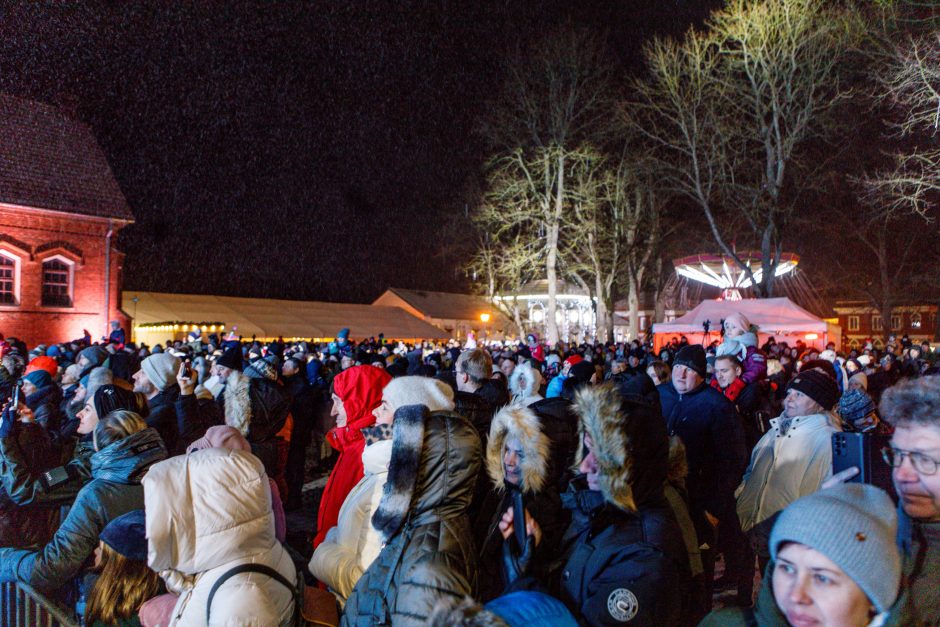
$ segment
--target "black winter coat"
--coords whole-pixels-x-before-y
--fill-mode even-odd
[[[176,406],[176,402],[180,395],[180,387],[174,383],[165,390],[160,392],[148,401],[149,409],[149,414],[146,418],[147,425],[155,429],[159,434],[171,455],[178,454],[185,451],[180,451],[180,436]]]
[[[689,472],[686,483],[690,499],[690,513],[701,531],[703,512],[707,511],[718,518],[735,515],[734,491],[740,483],[749,458],[745,447],[744,430],[733,404],[718,391],[704,383],[687,394],[679,395],[671,382],[658,385],[663,414],[669,435],[679,435],[686,449]]]
[[[665,503],[652,507],[642,507],[636,512],[627,512],[608,503],[600,492],[588,490],[572,490],[562,496],[565,506],[572,511],[572,522],[564,538],[559,552],[563,557],[550,580],[553,594],[563,601],[573,612],[589,625],[618,625],[628,621],[631,625],[663,627],[678,626],[681,620],[682,596],[687,593],[688,571],[687,553],[673,513]]]
[[[58,519],[58,507],[54,505],[50,506],[29,508],[18,505],[11,500],[5,489],[0,488],[0,547],[26,547],[44,544],[53,536]],[[57,450],[48,434],[40,425],[33,423],[18,423],[15,427],[9,443],[23,453],[23,461],[27,466],[27,470],[37,474],[54,467],[58,464]]]

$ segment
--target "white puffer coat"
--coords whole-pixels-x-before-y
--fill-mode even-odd
[[[392,440],[384,440],[368,445],[362,455],[364,475],[345,499],[339,514],[337,526],[330,529],[324,541],[316,549],[309,564],[310,572],[319,580],[327,584],[342,602],[349,596],[360,577],[380,552],[382,545],[382,536],[371,524],[372,515],[381,500],[387,477],[392,448]]]
[[[275,537],[269,482],[259,459],[244,451],[211,448],[169,459],[153,466],[143,480],[145,501],[149,566],[163,576],[169,588],[180,595],[169,626],[205,625],[209,592],[219,577],[239,564],[256,563],[273,568],[291,582],[296,582],[296,572],[290,557]],[[209,626],[285,626],[291,624],[294,607],[292,591],[268,576],[260,573],[242,573],[229,578],[217,591],[213,599]]]

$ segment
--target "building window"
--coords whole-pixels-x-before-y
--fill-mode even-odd
[[[881,315],[873,315],[871,319],[872,321],[872,329],[875,331],[879,331],[883,330],[883,323]]]
[[[19,282],[19,258],[5,251],[0,250],[0,305],[14,305],[18,304]]]
[[[891,326],[892,330],[899,330],[902,328],[901,323],[901,316],[891,316]]]
[[[49,307],[72,307],[72,273],[73,265],[58,257],[54,257],[42,262],[42,305]]]
[[[858,331],[860,328],[860,321],[859,316],[856,315],[852,316],[848,316],[848,331]]]
[[[922,317],[920,313],[913,313],[911,316],[911,321],[910,325],[912,329],[920,329],[922,325]]]

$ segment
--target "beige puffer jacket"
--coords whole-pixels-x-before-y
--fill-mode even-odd
[[[296,571],[288,554],[276,539],[268,479],[259,459],[247,452],[212,448],[173,458],[152,466],[143,482],[144,487],[149,566],[163,576],[169,588],[180,595],[169,626],[206,625],[206,607],[210,590],[219,577],[239,564],[256,563],[273,568],[292,583],[296,581]],[[210,614],[209,626],[285,626],[291,623],[294,607],[292,591],[262,573],[241,573],[227,580],[216,592]]]

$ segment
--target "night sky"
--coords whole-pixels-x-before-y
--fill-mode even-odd
[[[368,302],[390,286],[447,290],[467,290],[459,244],[462,233],[444,228],[475,199],[487,153],[476,129],[500,83],[499,58],[514,47],[566,22],[607,38],[612,59],[624,77],[638,68],[641,43],[653,33],[678,33],[703,16],[714,2],[669,0],[468,2],[462,1],[429,3],[364,1],[352,3],[225,2],[76,4],[28,3],[0,8],[0,91],[62,107],[91,125],[138,220],[122,233],[126,289]]]

